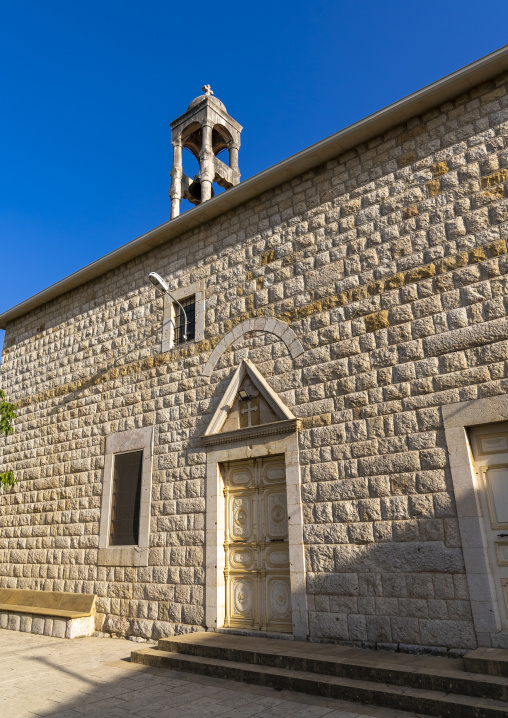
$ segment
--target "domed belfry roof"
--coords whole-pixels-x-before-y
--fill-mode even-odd
[[[227,112],[225,105],[216,97],[211,89],[210,85],[204,85],[202,88],[204,94],[196,97],[188,106],[187,111],[188,111],[199,105],[203,102],[208,98],[210,102],[216,105],[225,112]]]

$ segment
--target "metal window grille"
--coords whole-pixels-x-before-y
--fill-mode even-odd
[[[110,545],[137,545],[139,540],[139,523],[143,450],[114,455],[113,488],[111,510],[110,539]]]
[[[195,339],[195,295],[179,301],[184,308],[187,316],[187,332],[186,341],[191,341]],[[174,302],[175,322],[175,330],[174,345],[181,345],[184,341],[184,315],[179,305]]]

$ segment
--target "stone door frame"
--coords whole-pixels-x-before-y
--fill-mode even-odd
[[[479,492],[480,488],[477,482],[472,457],[467,428],[508,420],[508,396],[502,395],[482,399],[472,400],[442,407],[443,420],[454,492],[474,625],[479,646],[499,648],[508,648],[508,633],[502,630],[495,580],[492,572]]]
[[[259,458],[271,455],[284,455],[286,474],[291,595],[292,606],[293,638],[300,640],[306,640],[308,636],[308,617],[305,564],[303,537],[303,525],[299,455],[298,444],[298,433],[293,433],[280,436],[250,438],[247,444],[236,442],[207,448],[206,496],[205,607],[206,630],[216,630],[223,627],[225,616],[225,587],[224,574],[225,560],[224,543],[225,515],[226,511],[220,467],[223,463],[241,460]]]

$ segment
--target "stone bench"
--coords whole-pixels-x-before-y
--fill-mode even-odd
[[[0,628],[15,630],[63,638],[73,638],[93,635],[95,629],[94,625],[95,611],[95,594],[78,594],[63,592],[4,588],[0,590]]]

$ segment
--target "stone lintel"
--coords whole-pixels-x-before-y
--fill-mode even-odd
[[[301,420],[297,419],[291,419],[238,430],[202,437],[202,443],[206,446],[228,443],[261,437],[265,437],[296,432],[301,428]]]

